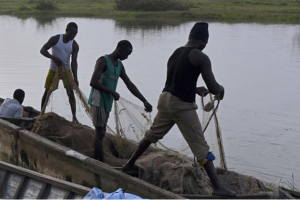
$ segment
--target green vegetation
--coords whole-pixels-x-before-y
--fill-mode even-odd
[[[190,21],[203,20],[230,21],[234,22],[241,21],[287,23],[300,23],[300,0],[115,0],[28,0],[0,0],[0,14],[6,14],[24,17],[29,16],[47,15],[54,16],[69,16],[78,17],[82,16],[108,18],[126,20],[136,20],[140,21],[147,20],[184,21]]]
[[[50,0],[37,0],[33,1],[33,4],[35,4],[34,8],[38,10],[43,10],[47,11],[49,10],[53,10],[57,9],[55,2],[54,2]]]
[[[188,10],[190,6],[187,2],[183,3],[177,0],[115,0],[115,8],[116,10],[135,11],[163,11],[174,10],[179,11]]]

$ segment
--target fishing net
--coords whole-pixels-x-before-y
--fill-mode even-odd
[[[114,110],[116,130],[117,134],[121,137],[127,138],[138,142],[142,139],[145,133],[152,125],[152,121],[151,114],[146,112],[143,108],[123,98],[119,98],[121,99],[115,103]],[[208,104],[212,108],[209,110],[201,112],[202,109],[199,109],[199,116],[202,116],[202,127],[209,144],[216,157],[219,163],[216,165],[227,171],[227,169],[224,150],[222,142],[222,137],[219,123],[216,114],[217,109],[219,104],[214,108],[214,101],[211,96],[206,99],[210,98],[210,102],[205,103],[203,98],[202,100],[203,107]],[[158,141],[158,143],[153,146],[167,150],[179,152],[192,157],[192,153],[189,147],[186,143],[179,148],[175,149],[170,148],[167,144],[162,141]]]
[[[119,100],[114,102],[114,108],[110,115],[111,121],[107,128],[107,132],[117,136],[117,148],[123,148],[123,146],[121,138],[129,139],[138,142],[142,139],[145,133],[152,125],[152,118],[150,113],[145,112],[144,108],[141,107],[121,97]],[[61,67],[59,67],[52,84],[47,96],[45,104],[41,112],[41,116],[44,114],[48,105],[48,111],[54,112],[59,114],[66,113],[71,113],[70,106],[66,92],[62,87],[62,83],[59,87],[59,81],[62,77],[66,76],[72,84],[76,95],[77,118],[79,119],[80,123],[92,126],[92,117],[90,108],[87,102],[87,98],[74,81],[70,74],[63,71]],[[219,105],[219,101],[215,101],[212,96],[210,96],[205,98],[207,99],[202,98],[200,104],[203,109],[198,109],[198,114],[202,122],[202,128],[205,134],[207,141],[216,157],[216,161],[215,164],[225,170],[227,170],[221,132],[216,113]],[[177,148],[170,148],[163,140],[156,143],[158,144],[153,144],[154,147],[164,149],[169,151],[178,152],[191,157],[193,156],[187,144],[182,140],[184,143]],[[174,130],[178,132],[179,138],[181,135],[179,130]],[[217,103],[216,107],[213,106]]]
[[[203,168],[199,164],[194,164],[193,159],[178,152],[160,149],[155,147],[149,147],[140,159],[136,163],[144,168],[144,172],[139,178],[159,187],[178,194],[211,194],[212,190],[210,182]],[[90,157],[94,156],[93,144],[95,140],[95,131],[90,127],[73,123],[51,112],[43,115],[36,120],[34,126],[34,132],[39,135],[64,146],[66,146]],[[119,167],[125,164],[137,147],[137,143],[124,137],[119,138],[114,134],[107,133],[103,142],[104,145],[105,163],[115,167]],[[218,169],[217,172],[220,179],[224,185],[240,194],[253,194],[263,192],[270,192],[274,193],[275,189],[252,177],[241,175],[237,173]],[[120,140],[122,144],[122,148],[117,147]]]
[[[94,152],[95,132],[92,128],[91,113],[86,97],[73,81],[72,77],[69,78],[73,85],[77,99],[77,117],[81,124],[72,123],[54,113],[71,113],[67,95],[65,89],[58,85],[60,78],[59,72],[52,85],[44,107],[39,118],[34,122],[33,132],[53,141],[73,149],[90,157],[94,157]],[[137,162],[140,165],[146,170],[140,178],[150,183],[178,194],[210,194],[212,190],[209,180],[203,168],[192,159],[192,155],[187,144],[184,145],[177,149],[172,149],[164,141],[160,141],[149,148]],[[131,156],[136,148],[139,141],[143,138],[145,131],[149,129],[152,123],[151,114],[145,112],[143,108],[121,97],[120,100],[114,103],[114,109],[111,113],[110,118],[112,118],[113,123],[108,126],[106,137],[104,137],[104,146],[105,162],[112,166],[119,167],[125,164]],[[219,177],[223,184],[240,194],[267,192],[277,191],[254,178],[227,171],[221,136],[220,127],[217,118],[216,112],[219,104],[210,96],[202,100],[201,107],[210,102],[217,105],[208,112],[198,109],[198,114],[203,124],[206,138],[222,169],[217,170]],[[44,114],[46,110],[52,112]]]

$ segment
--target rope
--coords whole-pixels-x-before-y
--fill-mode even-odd
[[[215,100],[216,102],[217,100],[217,104],[215,108],[213,108],[213,111],[211,115],[210,116],[208,121],[203,129],[203,134],[204,134],[208,127],[213,117],[215,117],[214,118],[216,125],[216,133],[218,141],[220,157],[220,162],[221,168],[227,171],[227,167],[225,158],[225,154],[222,139],[221,132],[219,128],[219,125],[216,114],[217,111],[220,103],[220,100],[216,98],[214,99],[213,100],[211,93],[210,96],[211,102],[207,103],[209,104],[213,104]],[[204,108],[208,106],[205,106],[204,103],[204,99],[202,95],[201,97],[201,101],[202,109],[206,111],[208,110],[204,109]],[[194,155],[194,164],[196,164],[196,158]],[[182,150],[183,151],[184,151],[190,147],[188,147]]]
[[[216,113],[220,103],[220,100],[215,98],[216,99],[213,99],[211,93],[210,96],[211,102],[209,103],[214,103],[215,100],[217,100],[217,104],[215,108],[214,108],[212,113],[207,123],[206,124],[205,128],[203,130],[203,135],[206,130],[209,124],[213,117],[214,117],[215,123],[216,132],[219,148],[220,158],[220,162],[221,168],[225,170],[226,171],[228,170],[225,158],[225,153],[223,144],[222,139],[221,132],[219,128],[219,125]],[[204,99],[202,95],[201,98],[202,108],[204,108]]]
[[[92,114],[90,106],[88,105],[86,96],[84,94],[76,84],[74,81],[73,77],[66,71],[62,69],[65,69],[64,66],[58,66],[56,73],[50,88],[47,94],[45,102],[43,107],[40,113],[40,117],[41,116],[45,114],[46,107],[47,107],[49,103],[49,99],[53,91],[55,91],[58,87],[59,80],[66,76],[68,80],[71,84],[75,93],[79,99],[87,114],[91,121],[93,121],[92,118]],[[115,134],[115,133],[107,124],[107,129],[110,133]]]
[[[204,134],[206,130],[207,129],[210,122],[212,118],[216,113],[217,110],[219,106],[220,100],[218,100],[217,105],[213,110],[213,111],[210,117],[209,118],[209,119],[204,128],[203,130],[202,128],[203,134]],[[201,103],[203,109],[204,106],[204,99],[202,95],[201,97]],[[183,151],[184,151],[188,149],[190,147],[187,147],[182,150]]]
[[[225,153],[223,144],[221,131],[219,127],[219,124],[216,113],[214,115],[215,126],[217,139],[219,147],[220,159],[220,165],[222,169],[226,171],[228,170],[227,167],[225,156]],[[210,96],[211,101],[213,101],[213,99],[211,95]]]
[[[217,104],[215,108],[214,108],[212,113],[207,123],[206,124],[206,125],[203,130],[203,135],[206,130],[212,118],[216,113],[220,103],[220,101],[218,98],[217,103]],[[202,100],[203,103],[203,97],[201,98]],[[204,105],[203,106],[204,108]]]

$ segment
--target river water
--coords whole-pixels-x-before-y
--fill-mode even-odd
[[[222,132],[227,164],[230,169],[244,174],[248,174],[272,183],[300,186],[300,160],[299,156],[300,124],[300,25],[296,24],[223,23],[211,22],[209,26],[210,36],[208,44],[204,52],[210,57],[214,73],[218,82],[225,87],[226,93],[218,111],[218,117]],[[155,107],[160,93],[164,86],[166,74],[166,63],[169,57],[176,48],[186,43],[189,31],[194,22],[176,24],[138,23],[127,23],[104,19],[80,18],[60,18],[45,20],[29,18],[24,19],[8,16],[0,16],[0,98],[11,97],[14,90],[18,88],[25,89],[26,95],[23,105],[30,105],[40,110],[40,101],[44,90],[43,85],[49,66],[49,60],[42,56],[39,51],[43,44],[53,35],[63,33],[68,22],[74,21],[79,25],[79,30],[76,40],[79,44],[80,50],[78,60],[79,65],[78,74],[81,89],[88,97],[90,89],[89,84],[96,59],[103,54],[111,53],[115,48],[118,41],[122,39],[127,39],[133,43],[133,53],[124,63],[128,75],[148,100]],[[163,139],[163,143],[176,150],[187,145],[176,127]],[[127,89],[121,80],[117,91],[125,98],[137,104],[142,105]],[[70,110],[65,95],[64,102],[54,111],[65,117],[70,119]],[[53,99],[61,97],[59,91]],[[199,86],[204,84],[199,79]],[[157,112],[155,108],[151,117]],[[64,94],[63,89],[58,90]]]

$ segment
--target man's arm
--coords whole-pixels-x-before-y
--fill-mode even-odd
[[[48,52],[49,49],[53,47],[53,46],[57,44],[59,37],[59,35],[57,35],[52,37],[47,41],[48,42],[44,44],[40,51],[41,54],[48,58],[49,58],[55,62],[57,66],[58,66],[62,65],[62,61],[58,58],[52,55]]]
[[[120,77],[121,77],[121,78],[124,82],[127,87],[131,93],[139,99],[144,103],[145,109],[147,112],[151,112],[152,111],[152,107],[151,105],[144,97],[140,92],[137,87],[133,84],[127,75],[125,70],[124,66],[123,66]]]
[[[209,57],[205,54],[199,50],[195,49],[193,50],[192,50],[189,56],[191,62],[195,67],[199,67],[201,70],[202,77],[210,93],[214,94],[215,95],[219,95],[219,99],[223,99],[224,93],[224,87],[219,84],[218,84],[212,71],[211,64]]]
[[[71,63],[71,67],[74,79],[74,81],[77,85],[78,87],[79,85],[77,74],[78,65],[77,58],[78,58],[79,46],[78,44],[74,39],[73,43],[72,58]]]
[[[102,75],[107,69],[107,64],[105,59],[103,58],[101,58],[97,60],[95,69],[90,82],[90,86],[100,91],[105,91],[103,92],[111,93],[116,101],[117,100],[118,100],[120,96],[119,95],[118,93],[102,85],[99,81],[99,80]]]
[[[197,87],[196,90],[196,94],[198,94],[200,96],[204,97],[210,92],[203,86],[199,87]]]

